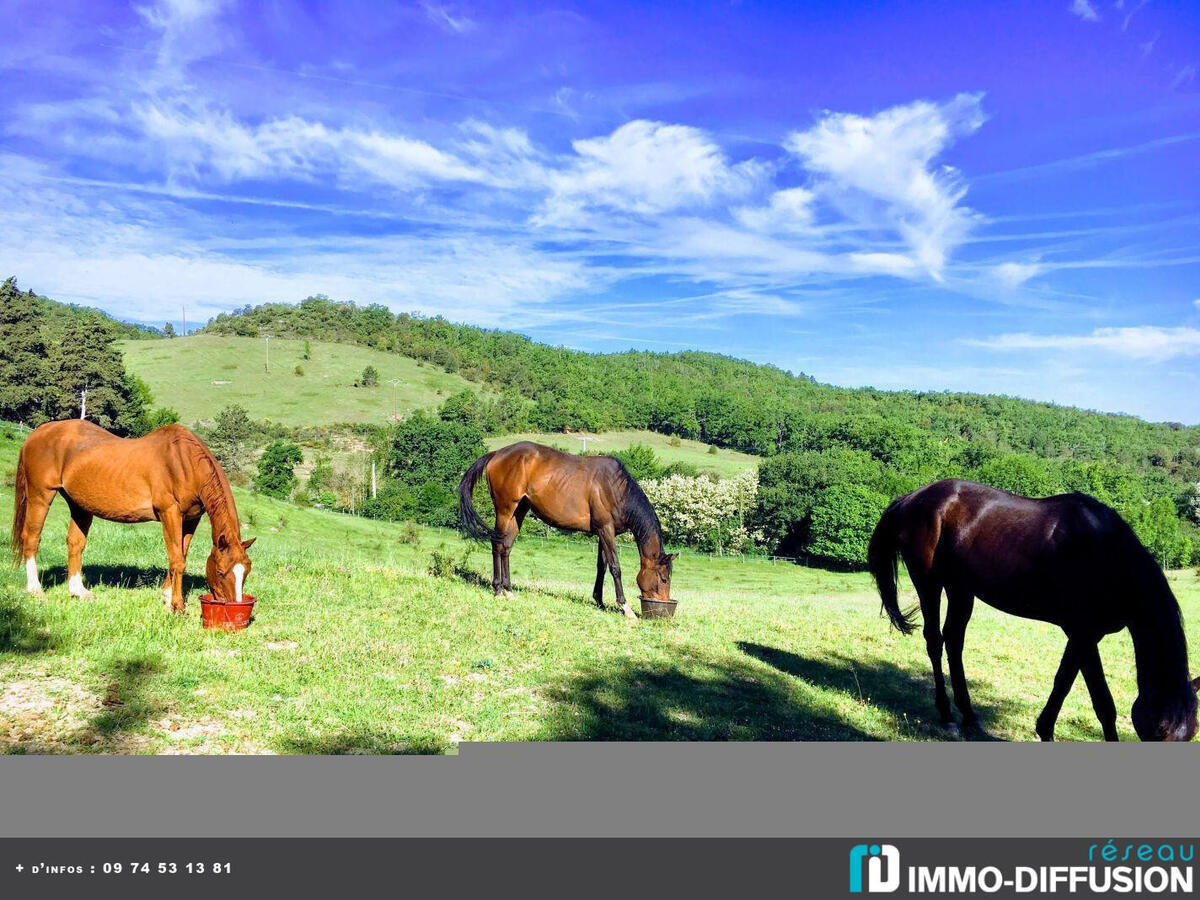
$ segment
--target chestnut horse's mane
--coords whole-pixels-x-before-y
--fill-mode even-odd
[[[214,537],[224,533],[231,541],[240,539],[240,524],[235,513],[231,488],[222,468],[211,450],[191,432],[180,428],[171,441],[180,446],[190,457],[200,477],[198,487],[200,498],[209,517]]]

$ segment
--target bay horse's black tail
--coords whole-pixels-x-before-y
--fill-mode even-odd
[[[473,538],[497,541],[502,538],[493,528],[489,528],[475,508],[473,501],[473,493],[475,486],[485,470],[487,464],[494,454],[494,450],[478,458],[467,470],[460,482],[458,490],[460,527],[465,534]]]
[[[874,578],[882,601],[882,608],[895,628],[904,634],[912,634],[916,625],[916,606],[906,612],[901,610],[898,599],[898,564],[899,544],[898,540],[901,500],[896,500],[885,510],[871,537],[868,550],[868,567]]]
[[[24,448],[22,447],[19,456],[15,480],[13,521],[11,532],[11,553],[14,564],[20,564],[22,555],[22,544],[27,505],[27,474],[24,456]]]

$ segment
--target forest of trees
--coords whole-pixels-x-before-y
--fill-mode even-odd
[[[809,555],[849,564],[858,552],[863,526],[890,498],[942,477],[965,477],[1035,497],[1081,489],[1120,509],[1164,565],[1183,565],[1200,556],[1200,532],[1196,529],[1197,485],[1200,480],[1200,429],[1005,397],[836,388],[780,369],[702,352],[589,354],[540,344],[517,334],[453,324],[447,321],[312,297],[298,305],[268,304],[217,317],[206,328],[213,333],[249,335],[268,330],[273,335],[357,343],[427,361],[487,387],[487,393],[462,392],[443,405],[442,418],[469,424],[483,432],[644,429],[691,438],[764,456],[756,505],[749,521],[771,552]]]
[[[119,323],[99,311],[56,303],[28,291],[21,291],[11,277],[0,284],[0,419],[35,426],[45,421],[78,417],[85,388],[89,420],[122,435],[140,435],[164,418],[149,409],[152,398],[149,389],[140,379],[126,372],[116,339],[152,333]]]

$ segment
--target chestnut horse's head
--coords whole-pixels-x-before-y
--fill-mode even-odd
[[[1140,693],[1133,704],[1131,717],[1136,732],[1141,741],[1189,741],[1197,734],[1197,691],[1200,687],[1200,678],[1196,678],[1189,683],[1185,682],[1181,690],[1169,695]]]
[[[223,602],[241,602],[244,592],[244,586],[251,569],[251,560],[246,552],[256,539],[241,542],[228,540],[225,535],[221,535],[214,544],[206,565],[206,578],[214,599]]]
[[[670,601],[670,584],[672,568],[672,563],[678,554],[659,554],[657,558],[653,557],[643,557],[637,579],[641,599],[664,601]]]

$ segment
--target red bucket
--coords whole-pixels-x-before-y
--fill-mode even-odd
[[[233,631],[245,629],[251,623],[253,607],[256,601],[254,595],[244,594],[242,602],[232,601],[227,602],[216,600],[212,594],[202,594],[200,598],[203,628]]]

